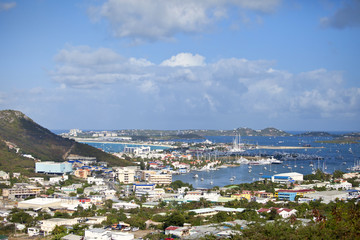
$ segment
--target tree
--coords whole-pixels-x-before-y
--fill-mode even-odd
[[[333,178],[337,179],[338,178],[342,178],[344,173],[345,172],[343,172],[339,170],[335,170],[333,173]]]
[[[112,208],[113,201],[110,199],[106,199],[108,200],[105,200],[104,204],[105,208],[110,209]]]
[[[11,222],[24,224],[28,224],[32,222],[33,220],[32,216],[27,213],[23,211],[20,211],[13,213],[10,219],[11,219]]]
[[[67,228],[64,226],[60,226],[56,225],[53,231],[51,232],[53,236],[52,239],[53,240],[59,240],[64,236],[67,234]]]
[[[179,212],[175,212],[173,213],[167,217],[164,223],[164,228],[167,228],[169,226],[183,226],[185,219],[183,215]]]

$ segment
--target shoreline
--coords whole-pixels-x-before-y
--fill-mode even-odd
[[[74,140],[78,142],[89,143],[100,143],[107,144],[111,143],[112,144],[133,145],[137,145],[141,146],[142,145],[153,146],[171,148],[177,148],[177,146],[175,146],[164,144],[158,144],[143,142],[140,143],[136,142],[121,142],[94,140],[86,139],[82,140],[82,139],[73,138]],[[325,148],[324,146],[318,147],[314,147],[308,146],[310,147],[304,146],[275,146],[259,145],[254,149],[250,149],[248,150],[265,149],[273,149],[271,150],[280,149],[286,150],[295,149],[320,149]]]
[[[141,145],[154,146],[163,147],[172,148],[176,148],[176,146],[174,146],[163,144],[145,143],[140,143],[126,142],[122,142],[104,141],[92,140],[86,139],[88,140],[73,139],[76,141],[82,143],[95,143],[114,144],[131,145],[136,145],[143,146]]]

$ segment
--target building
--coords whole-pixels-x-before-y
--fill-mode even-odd
[[[78,169],[74,171],[74,175],[79,178],[87,179],[87,177],[91,175],[91,171],[88,169]]]
[[[337,181],[337,182],[326,185],[326,187],[330,189],[343,190],[348,190],[352,188],[352,184],[346,181]]]
[[[61,226],[65,225],[66,226],[70,226],[74,225],[78,223],[78,219],[77,218],[73,219],[57,218],[51,218],[53,219],[41,220],[40,223],[41,229],[45,234],[49,234],[53,231],[56,226]]]
[[[122,168],[118,168],[116,171],[117,176],[120,183],[126,183],[124,184],[134,183],[135,181],[135,170],[134,168],[124,167]]]
[[[308,193],[312,193],[316,191],[313,189],[302,189],[294,190],[280,189],[275,192],[275,197],[281,200],[294,201],[296,196],[300,197],[304,197],[304,195]]]
[[[155,184],[134,184],[133,187],[133,192],[139,191],[143,190],[141,191],[147,191],[154,190],[155,188]]]
[[[145,170],[147,171],[142,171],[141,176],[141,180],[160,185],[167,185],[171,184],[172,180],[172,175],[170,171],[161,171]]]
[[[105,183],[103,178],[88,177],[87,179],[87,183],[90,184],[100,185],[104,185]]]
[[[9,173],[3,172],[5,171],[0,171],[0,179],[5,180],[9,180],[10,178],[10,177]]]
[[[293,209],[281,208],[278,208],[272,207],[268,209],[266,208],[262,208],[256,211],[259,213],[270,213],[272,209],[275,209],[277,214],[281,216],[283,218],[288,218],[293,215],[296,215],[297,210]]]
[[[36,187],[31,185],[25,184],[16,185],[12,188],[6,189],[5,187],[2,191],[2,194],[4,198],[13,199],[24,199],[30,197],[35,197],[40,195],[41,189],[40,187]]]
[[[321,192],[316,192],[304,194],[304,197],[308,198],[312,200],[321,200],[322,202],[327,204],[338,199],[339,200],[347,200],[348,196],[349,198],[349,193],[346,191],[319,191]]]
[[[124,153],[133,154],[134,156],[145,157],[151,152],[151,150],[150,146],[144,147],[146,146],[136,147],[131,147],[125,146],[124,149]]]
[[[85,233],[84,240],[126,240],[130,240],[134,239],[134,234],[123,232],[115,232],[108,230],[100,228],[92,228],[94,229],[89,229],[85,230]]]
[[[240,213],[246,210],[243,208],[231,208],[219,206],[215,206],[217,207],[206,208],[196,209],[190,210],[188,211],[194,212],[197,216],[201,216],[205,217],[215,215],[220,212],[235,213]]]
[[[33,199],[25,200],[18,203],[18,208],[21,209],[26,209],[33,208],[31,209],[47,208],[52,207],[52,208],[56,207],[61,206],[62,200],[59,198],[35,198]]]
[[[287,184],[287,183],[302,182],[303,180],[303,174],[295,172],[292,172],[288,173],[284,173],[273,175],[265,175],[260,178],[270,180],[273,182]]]
[[[71,173],[72,171],[72,164],[68,162],[58,162],[48,161],[46,162],[36,162],[35,165],[35,172],[38,173],[57,174]]]

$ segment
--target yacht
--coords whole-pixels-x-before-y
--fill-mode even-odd
[[[198,178],[199,177],[198,174],[196,174],[192,177],[194,178]]]

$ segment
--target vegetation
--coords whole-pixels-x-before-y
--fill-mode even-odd
[[[22,154],[30,154],[35,158],[42,160],[60,161],[64,161],[69,154],[74,154],[86,156],[96,157],[98,161],[105,161],[112,165],[123,166],[132,164],[129,162],[118,158],[112,155],[85,144],[78,143],[73,140],[64,138],[55,134],[39,125],[19,111],[5,110],[0,112],[0,165],[3,170],[8,171],[18,171],[24,173],[24,171],[31,172],[34,168],[34,159],[23,157]]]

